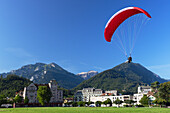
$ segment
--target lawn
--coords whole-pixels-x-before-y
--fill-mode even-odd
[[[98,107],[100,108],[96,107],[92,108],[86,107],[40,107],[36,108],[12,108],[4,109],[0,109],[0,113],[170,113],[170,109],[168,108],[116,108],[110,107],[104,108]]]

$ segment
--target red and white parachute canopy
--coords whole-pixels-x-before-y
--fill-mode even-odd
[[[113,15],[107,23],[105,29],[104,33],[105,39],[106,41],[111,42],[112,35],[113,35],[115,31],[119,26],[122,22],[123,22],[128,18],[136,14],[143,13],[148,17],[151,18],[151,15],[150,17],[149,13],[142,9],[137,7],[129,7],[125,8],[119,11]]]

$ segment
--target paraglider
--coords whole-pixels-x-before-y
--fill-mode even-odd
[[[119,11],[112,16],[107,23],[105,27],[104,34],[105,39],[107,42],[111,42],[112,38],[112,37],[117,29],[118,29],[121,24],[129,18],[130,18],[135,15],[139,14],[143,14],[149,18],[151,18],[150,14],[144,10],[138,7],[128,7],[126,8],[125,8]],[[132,60],[131,54],[132,50],[130,50],[130,56],[128,58],[128,62],[129,64]],[[121,43],[121,44],[123,47],[123,49],[125,52],[124,52],[127,58],[127,52],[126,54],[125,48],[126,49],[123,44],[122,42]],[[139,29],[137,28],[135,27],[135,29]],[[134,46],[134,45],[135,44],[131,45]],[[117,37],[119,37],[118,35]],[[121,40],[120,41],[123,41]]]

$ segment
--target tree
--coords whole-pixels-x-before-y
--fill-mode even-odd
[[[160,85],[161,84],[157,81],[153,82],[155,83],[151,83],[152,92],[153,92],[157,91]]]
[[[132,100],[125,100],[124,102],[129,105],[133,104],[134,103],[136,102]]]
[[[74,102],[68,102],[65,104],[70,105],[74,104],[72,103]]]
[[[72,105],[73,107],[77,107],[78,105],[78,103],[77,102],[73,102]]]
[[[101,107],[102,102],[100,101],[96,101],[95,105],[98,107]]]
[[[46,86],[39,86],[37,92],[37,96],[38,100],[43,107],[47,101],[48,104],[50,100],[50,99],[52,96],[51,90]]]
[[[46,94],[47,92],[46,97],[46,102],[49,103],[52,96],[52,92],[51,92],[50,88],[47,87],[47,91]]]
[[[102,103],[105,104],[107,106],[108,103],[111,107],[112,106],[112,102],[109,98]]]
[[[106,105],[107,108],[107,103],[108,105],[107,100],[106,99],[103,103],[102,101],[102,104]]]
[[[27,96],[26,96],[24,100],[24,104],[28,104],[29,102],[29,100]]]
[[[85,105],[86,103],[89,107],[89,105],[95,103],[90,101],[89,102],[85,102]]]
[[[156,98],[153,102],[152,100],[152,103],[159,104],[161,108],[163,104],[164,106],[166,102],[165,100],[160,98]]]
[[[31,82],[30,80],[25,78],[14,75],[9,75],[5,78],[2,78],[1,82],[0,80],[0,95],[5,95],[7,97],[11,97],[13,98],[17,95],[15,95],[17,91],[23,90],[25,86],[26,88]]]
[[[2,104],[6,104],[7,103],[7,99],[6,99],[5,95],[0,95],[0,107]]]
[[[107,101],[107,105],[108,103],[111,107],[112,106],[112,102],[109,98],[105,101]]]
[[[122,101],[117,98],[113,103],[116,103],[114,104],[118,105],[118,108],[120,104],[124,102]]]
[[[80,101],[77,103],[80,107],[85,106],[85,102],[81,101]]]
[[[4,79],[3,78],[3,75],[1,75],[0,80]]]
[[[146,106],[149,104],[149,97],[148,99],[147,95],[143,95],[143,96],[139,102],[143,105]]]
[[[15,102],[17,103],[21,103],[23,99],[21,96],[17,95],[16,95],[14,99]]]
[[[160,84],[160,86],[158,90],[158,100],[164,100],[163,104],[164,103],[167,107],[168,106],[170,105],[170,81]]]

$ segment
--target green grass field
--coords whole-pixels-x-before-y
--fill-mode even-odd
[[[110,107],[104,108],[98,107],[100,108],[94,107],[95,108],[83,107],[40,107],[36,108],[12,108],[4,109],[0,109],[0,113],[170,113],[170,109],[168,108],[116,108]]]

